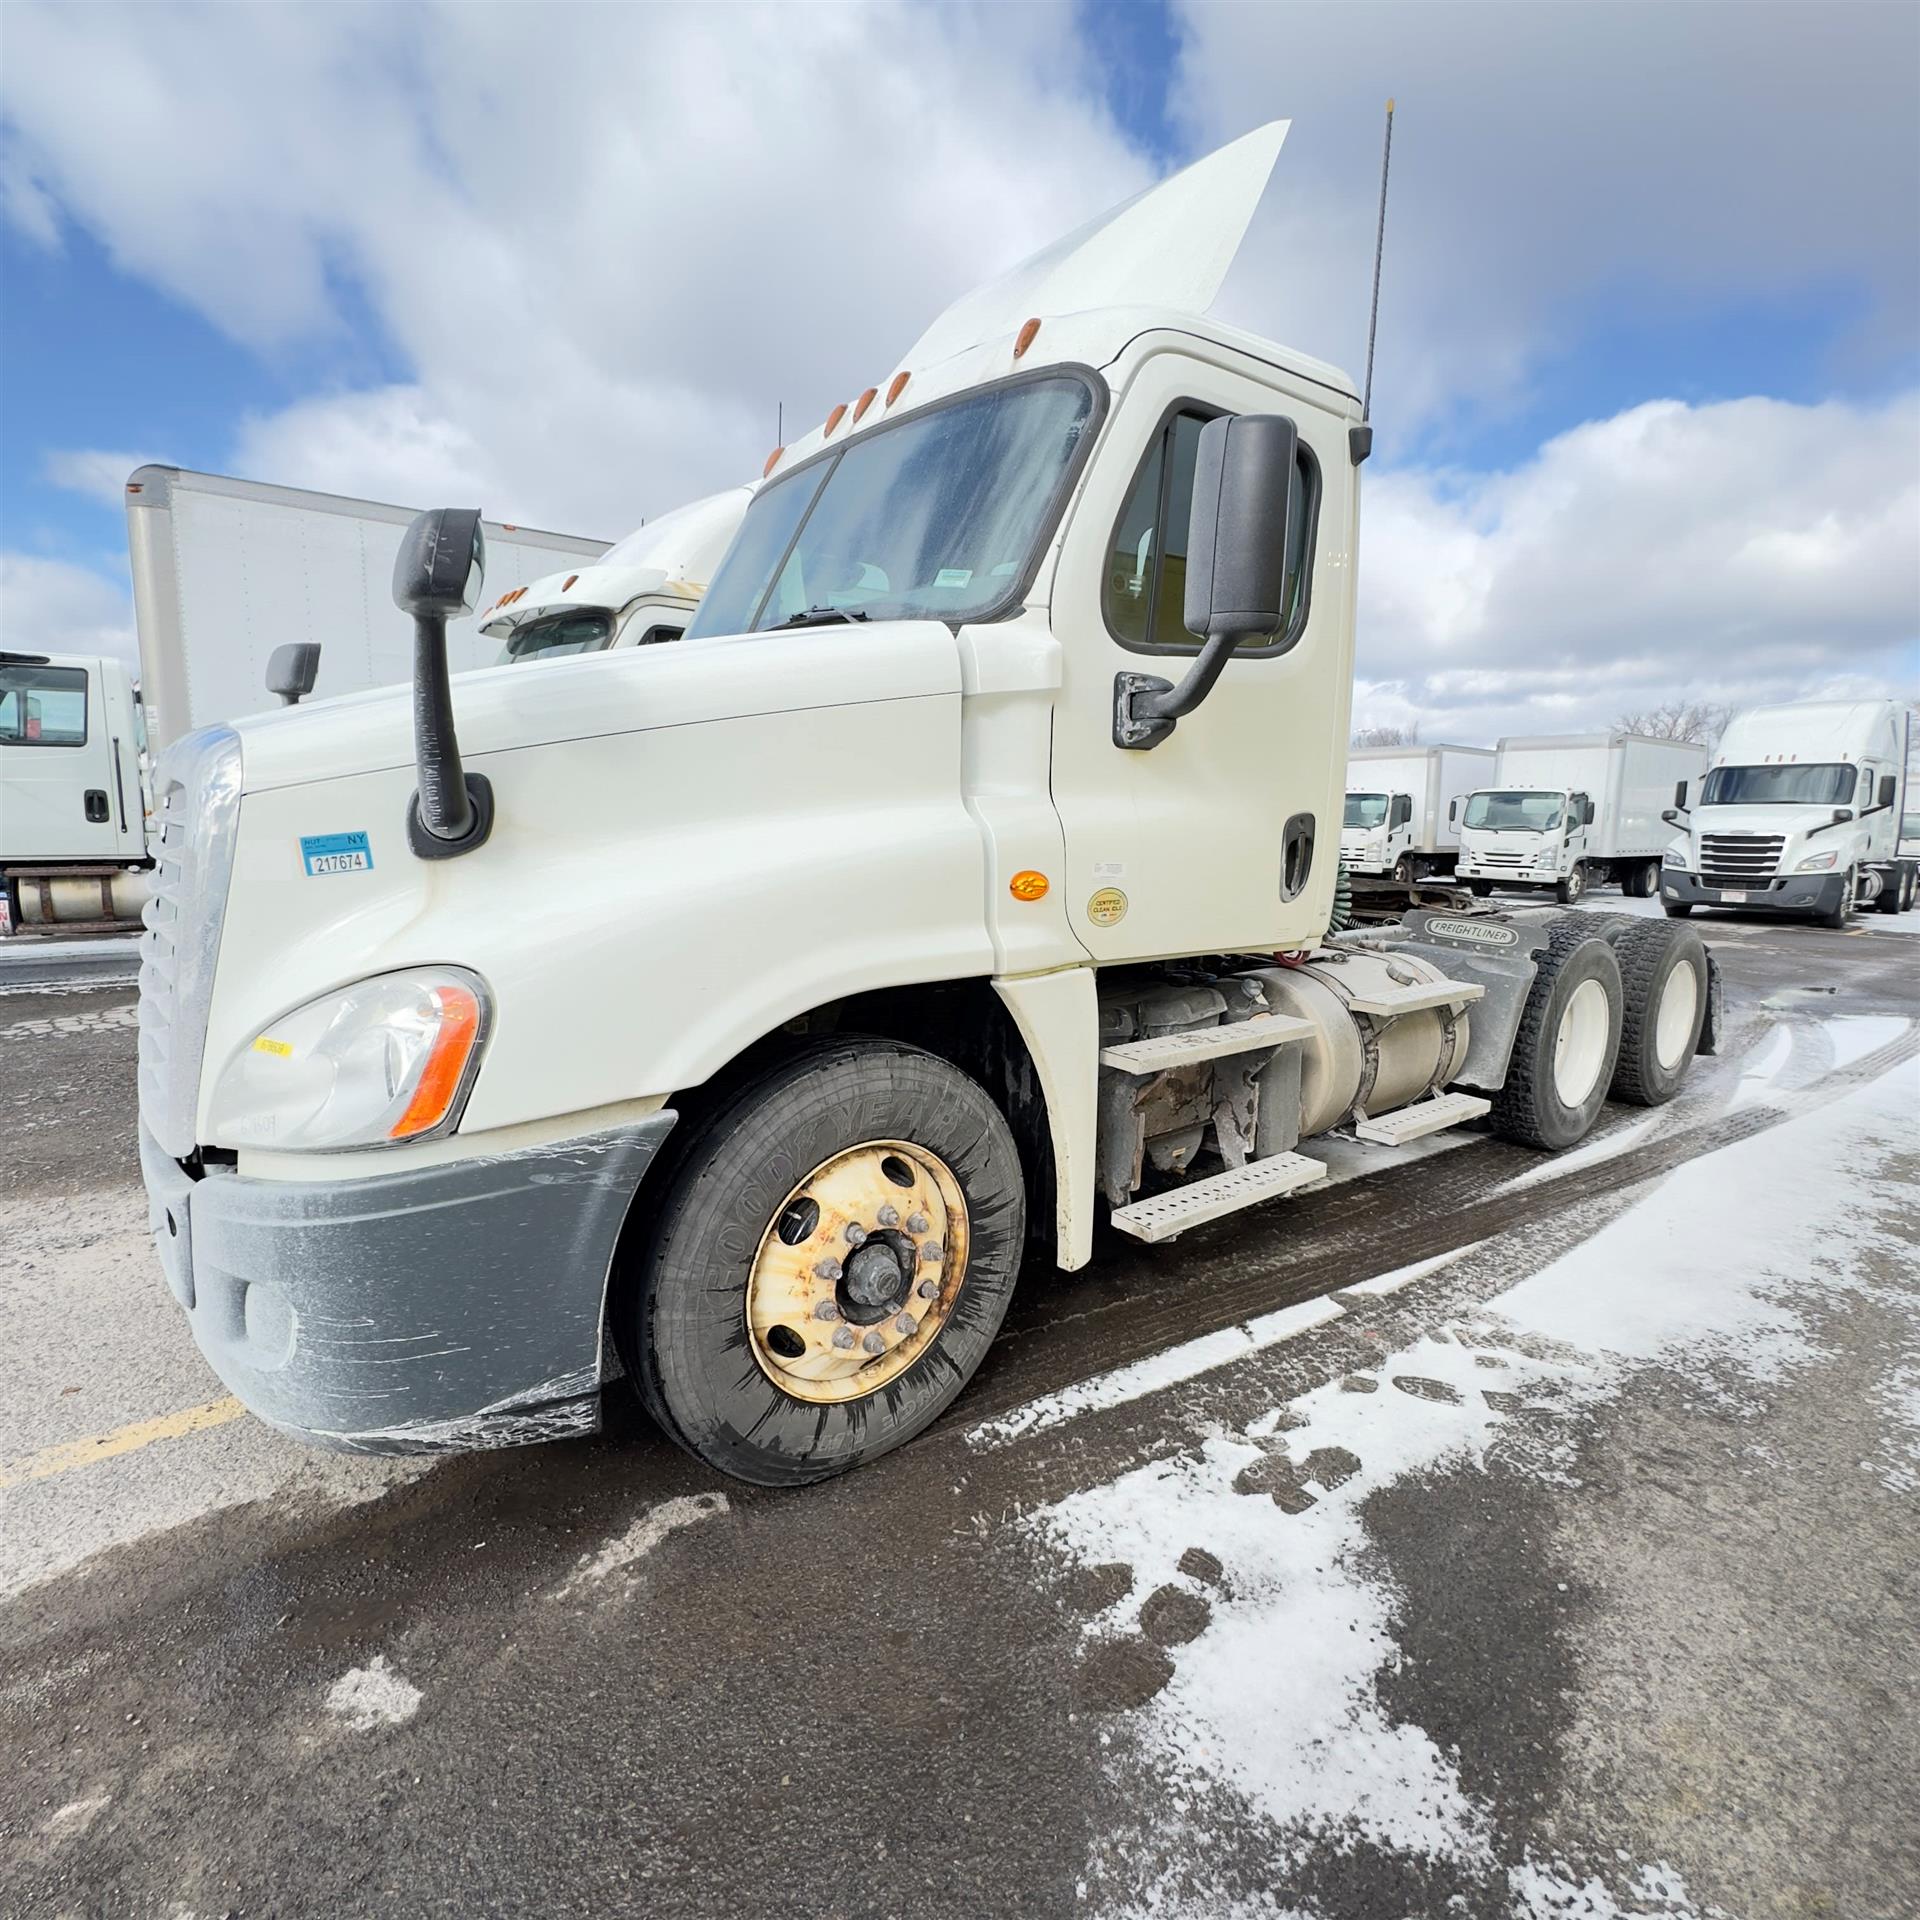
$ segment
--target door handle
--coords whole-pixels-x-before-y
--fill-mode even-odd
[[[90,789],[85,791],[83,799],[84,814],[88,822],[98,824],[107,823],[110,817],[108,796],[104,789]]]

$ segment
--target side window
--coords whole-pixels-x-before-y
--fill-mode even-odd
[[[81,746],[87,740],[87,672],[82,669],[16,661],[0,664],[0,745],[47,746]]]
[[[1392,812],[1392,826],[1396,828],[1410,823],[1412,804],[1411,797],[1406,795],[1396,795],[1393,801]]]
[[[650,646],[679,640],[684,632],[684,627],[672,625],[655,625],[645,630],[634,644],[638,646]]]
[[[1858,807],[1863,810],[1871,806],[1874,800],[1874,769],[1869,765],[1862,765],[1858,795]]]
[[[1109,551],[1103,595],[1105,617],[1110,631],[1122,645],[1144,651],[1197,651],[1201,642],[1184,625],[1188,525],[1200,431],[1220,410],[1195,405],[1174,412],[1155,434],[1118,522]],[[1293,489],[1291,519],[1285,535],[1289,560],[1286,594],[1287,617],[1277,639],[1264,648],[1241,648],[1241,654],[1281,653],[1297,642],[1307,616],[1320,490],[1319,466],[1304,440],[1300,444],[1300,484]]]
[[[1587,823],[1588,797],[1585,793],[1573,793],[1569,797],[1567,826],[1579,826]]]

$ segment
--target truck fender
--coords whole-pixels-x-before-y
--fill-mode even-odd
[[[1031,1056],[1046,1103],[1054,1163],[1056,1203],[1056,1260],[1062,1270],[1074,1271],[1091,1261],[1095,1204],[1099,1027],[1093,967],[1079,966],[1033,975],[994,978],[992,984],[1011,1016]]]

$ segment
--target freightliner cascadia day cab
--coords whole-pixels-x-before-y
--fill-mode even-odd
[[[1091,1259],[1096,1215],[1149,1242],[1325,1179],[1310,1138],[1340,1128],[1389,1145],[1482,1117],[1508,1137],[1555,1149],[1583,1137],[1605,1099],[1664,1100],[1717,1029],[1716,968],[1691,927],[1570,915],[1433,914],[1328,943],[1353,665],[1358,469],[1372,438],[1352,383],[1331,367],[1204,318],[1284,137],[1278,124],[1248,135],[951,307],[883,378],[775,455],[684,639],[448,677],[441,624],[479,603],[484,553],[477,509],[423,514],[396,564],[395,597],[416,619],[415,689],[290,710],[180,741],[157,772],[156,802],[172,829],[142,967],[141,1154],[164,1275],[215,1371],[258,1415],[322,1444],[387,1452],[507,1444],[591,1429],[618,1361],[668,1435],[718,1470],[787,1486],[839,1472],[911,1438],[953,1402],[996,1335],[1026,1249],[1069,1270]]]
[[[131,474],[125,491],[146,722],[156,751],[188,731],[271,708],[267,671],[275,651],[289,645],[319,646],[318,671],[309,689],[323,699],[408,681],[412,662],[412,624],[391,602],[390,584],[395,558],[416,509],[149,464]],[[607,542],[488,522],[486,536],[492,581],[500,592],[603,559]],[[491,665],[499,649],[471,617],[450,623],[449,644],[456,667]]]
[[[1612,881],[1633,897],[1650,897],[1656,892],[1670,832],[1662,821],[1677,789],[1705,772],[1708,749],[1692,743],[1615,733],[1581,736],[1501,739],[1491,785],[1466,796],[1460,806],[1460,847],[1455,870],[1479,895],[1501,888],[1552,890],[1564,904],[1577,900],[1594,884]]]
[[[1667,848],[1659,887],[1667,914],[1684,918],[1695,906],[1797,913],[1837,928],[1861,907],[1895,915],[1915,905],[1916,862],[1900,850],[1913,715],[1903,704],[1889,701],[1828,701],[1754,708],[1735,716],[1718,746],[1693,806],[1676,790],[1665,819],[1683,831]]]
[[[136,918],[146,897],[147,840],[144,714],[127,666],[112,658],[0,651],[0,933],[58,923],[106,927]]]
[[[1492,781],[1497,754],[1492,750],[1437,744],[1425,747],[1385,747],[1354,749],[1349,754],[1339,855],[1350,872],[1371,877],[1391,876],[1404,883],[1452,872],[1459,848],[1459,803],[1468,793]]]
[[[503,593],[479,620],[480,632],[503,643],[497,658],[501,664],[660,643],[681,638],[752,497],[752,487],[741,486],[698,500],[649,522],[588,565],[570,567]]]

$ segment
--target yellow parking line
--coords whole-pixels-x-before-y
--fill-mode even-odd
[[[220,1426],[242,1415],[245,1409],[236,1398],[226,1398],[131,1424],[109,1432],[51,1447],[0,1467],[0,1489],[50,1477],[144,1448],[152,1443]]]

